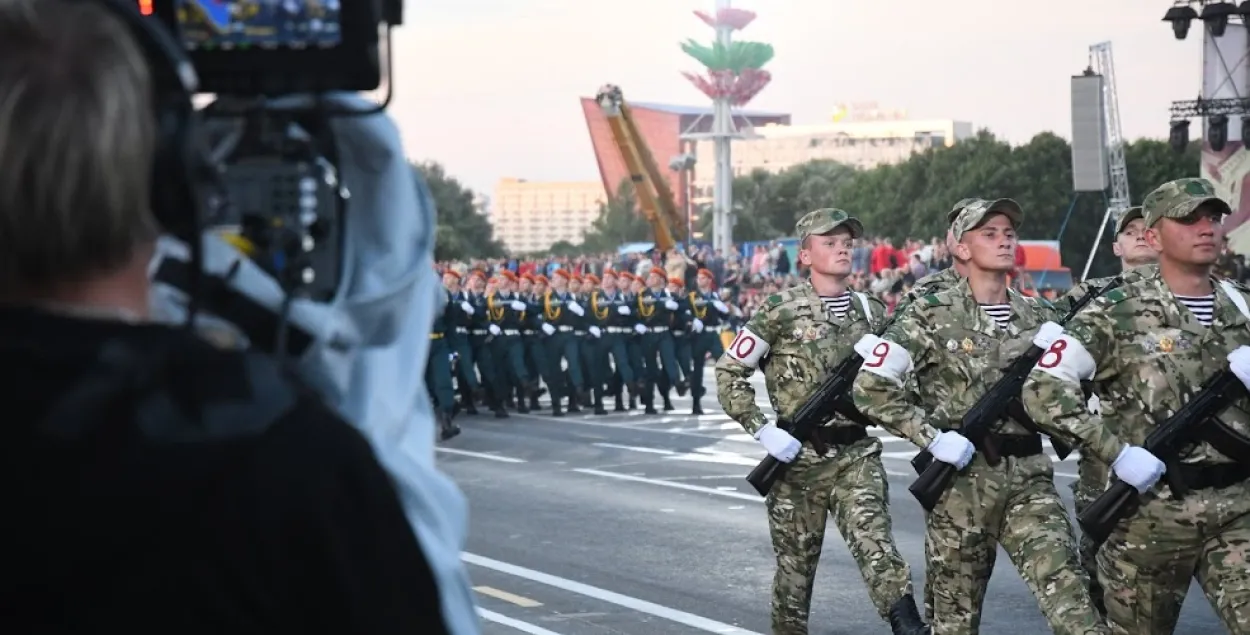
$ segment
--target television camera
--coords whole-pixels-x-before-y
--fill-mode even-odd
[[[137,0],[140,14],[161,22],[184,48],[198,76],[198,93],[212,96],[211,102],[197,112],[207,166],[194,172],[196,199],[201,202],[190,231],[172,232],[189,247],[159,260],[153,272],[156,282],[181,290],[188,320],[200,309],[235,327],[249,345],[281,355],[301,355],[315,337],[287,314],[295,297],[322,304],[334,301],[343,283],[345,224],[352,197],[341,176],[339,142],[332,130],[334,119],[379,114],[391,99],[391,27],[402,24],[402,0]],[[221,274],[205,272],[197,237],[207,235],[230,244],[277,282],[285,295],[280,307],[273,306]],[[373,109],[350,109],[328,95],[378,90],[386,70],[386,98]]]

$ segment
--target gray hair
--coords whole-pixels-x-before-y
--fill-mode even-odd
[[[62,0],[0,0],[0,297],[9,297],[76,281],[125,266],[159,234],[149,204],[156,138],[153,87],[147,62],[125,23],[97,3]]]

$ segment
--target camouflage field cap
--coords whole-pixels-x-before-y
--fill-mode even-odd
[[[1005,199],[988,200],[990,201],[978,199],[968,205],[960,212],[952,223],[951,230],[954,235],[955,240],[960,240],[965,233],[981,225],[992,213],[1001,213],[1008,217],[1014,228],[1018,229],[1022,221],[1023,211],[1019,204],[1013,200]]]
[[[1163,218],[1181,219],[1188,216],[1204,203],[1211,203],[1225,215],[1232,214],[1231,209],[1227,202],[1217,196],[1213,185],[1210,181],[1200,178],[1182,178],[1163,184],[1146,196],[1142,205],[1144,222],[1147,227],[1153,227]]]
[[[1127,225],[1133,220],[1143,218],[1143,209],[1139,206],[1134,206],[1122,213],[1116,223],[1115,228],[1115,235],[1117,236],[1122,233]]]
[[[812,235],[826,235],[842,225],[849,228],[853,238],[860,238],[863,234],[863,227],[861,222],[843,210],[832,208],[823,208],[808,213],[797,221],[795,231],[797,237],[801,241]]]
[[[958,201],[946,215],[946,221],[948,225],[953,224],[958,215],[968,206],[972,203],[983,200],[978,198],[972,197],[974,198],[965,198]]]

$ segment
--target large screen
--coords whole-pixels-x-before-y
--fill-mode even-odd
[[[340,0],[178,0],[177,15],[185,46],[193,51],[264,49],[310,49],[335,47],[341,43]]]

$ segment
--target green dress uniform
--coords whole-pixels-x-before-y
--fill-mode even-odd
[[[430,335],[430,348],[424,375],[425,383],[434,407],[442,438],[446,440],[459,432],[452,422],[455,400],[452,378],[451,357],[453,353],[448,345],[446,337],[446,308],[435,313]]]
[[[581,319],[569,306],[573,305],[582,308],[573,295],[567,292],[548,291],[543,300],[543,322],[550,327],[546,343],[550,376],[554,379],[558,378],[558,386],[549,386],[553,393],[553,402],[569,398],[569,412],[579,411],[578,398],[585,389],[584,377],[582,371],[579,344],[574,332]],[[561,359],[568,365],[568,374],[566,378],[560,366]]]
[[[646,330],[641,334],[640,343],[644,365],[646,369],[645,379],[646,385],[643,391],[643,400],[649,413],[654,413],[654,389],[666,380],[669,386],[677,385],[679,380],[670,323],[673,311],[668,303],[677,304],[663,292],[656,292],[650,289],[645,289],[637,295],[636,305],[639,322]]]
[[[606,386],[612,374],[609,358],[610,353],[607,329],[612,307],[602,304],[602,290],[593,288],[586,296],[587,305],[586,326],[588,333],[583,345],[583,361],[588,380],[593,392],[593,401],[594,413],[598,415],[607,414],[603,401]]]
[[[505,399],[516,393],[518,397],[517,411],[526,414],[529,410],[527,399],[531,382],[524,363],[523,346],[521,331],[526,315],[525,308],[515,308],[513,302],[525,305],[512,292],[496,292],[488,301],[489,319],[494,329],[490,329],[493,339],[491,343],[492,352],[496,361],[501,367],[499,371],[502,393],[501,397]]]
[[[692,352],[691,331],[693,317],[690,313],[686,295],[666,292],[667,297],[675,301],[679,308],[672,312],[671,323],[674,346],[674,356],[680,379],[676,386],[679,395],[685,395],[693,372],[691,368],[693,356]]]
[[[541,327],[542,300],[540,296],[534,293],[524,295],[521,299],[527,306],[526,316],[522,331],[522,337],[525,366],[531,378],[541,378],[547,386],[548,392],[552,391],[553,378],[549,376],[549,365],[548,356]],[[538,391],[531,392],[530,403],[530,408],[535,411],[541,407],[538,401]]]
[[[692,414],[703,414],[700,401],[705,394],[704,379],[706,359],[718,360],[724,352],[721,335],[727,328],[728,306],[721,302],[714,292],[691,291],[687,297],[691,318],[692,327],[691,344],[692,366],[690,375],[693,404]]]
[[[474,314],[470,316],[469,339],[473,359],[488,394],[488,402],[497,419],[509,416],[503,406],[505,395],[500,373],[495,361],[492,339],[488,329],[491,322],[488,298],[482,293],[471,292],[467,294],[468,301],[474,309]]]
[[[483,397],[482,387],[476,371],[476,363],[470,339],[470,332],[473,314],[478,312],[468,300],[468,293],[464,291],[448,292],[447,308],[444,314],[448,328],[445,337],[450,350],[456,354],[458,361],[453,373],[459,383],[468,414],[476,414],[475,402]]]

